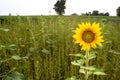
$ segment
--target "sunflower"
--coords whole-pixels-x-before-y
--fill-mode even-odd
[[[99,23],[98,23],[95,22],[91,24],[90,22],[85,22],[87,23],[82,23],[78,25],[80,27],[76,28],[75,32],[74,30],[75,34],[73,36],[74,40],[75,38],[75,43],[79,43],[80,45],[81,46],[82,46],[81,50],[88,50],[88,52],[91,48],[95,48],[93,49],[97,48],[97,44],[98,46],[102,46],[102,42],[104,42],[103,38],[104,37],[100,35],[102,34],[101,29]]]

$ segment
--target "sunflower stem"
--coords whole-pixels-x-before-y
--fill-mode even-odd
[[[88,65],[89,62],[89,58],[88,60],[89,56],[89,52],[90,51],[86,50],[86,57],[85,66],[88,67],[89,63]],[[88,80],[88,70],[86,68],[85,75],[85,80]]]

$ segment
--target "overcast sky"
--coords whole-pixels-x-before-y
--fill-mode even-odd
[[[41,15],[53,15],[51,14],[55,15],[56,14],[53,8],[55,3],[58,1],[56,0],[0,0],[0,15],[8,15],[10,13],[13,15],[39,15],[43,14]],[[120,0],[66,0],[66,4],[65,15],[70,15],[74,13],[81,14],[81,13],[92,12],[94,10],[98,10],[100,12],[108,12],[111,14],[109,15],[115,16],[116,14],[116,10],[118,7],[119,5],[120,7]]]

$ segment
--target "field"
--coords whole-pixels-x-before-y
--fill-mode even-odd
[[[73,16],[1,16],[0,19],[0,72],[0,80],[64,80],[69,77],[74,76],[78,76],[82,78],[82,80],[84,76],[78,72],[79,67],[78,67],[71,65],[71,61],[77,58],[69,56],[69,54],[82,53],[82,52],[79,45],[74,43],[74,41],[72,37],[73,33],[73,30],[77,27],[79,23],[84,22],[99,22],[102,28],[102,30],[104,37],[105,43],[104,41],[103,46],[95,50],[99,53],[97,53],[97,58],[91,61],[91,65],[92,63],[98,67],[103,68],[104,72],[108,75],[102,76],[94,76],[94,75],[89,77],[89,80],[120,80],[120,49],[120,18],[118,17],[99,17]],[[10,75],[11,73],[16,71],[18,77],[24,76],[26,78],[24,79],[10,79]]]

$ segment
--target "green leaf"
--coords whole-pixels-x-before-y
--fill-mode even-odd
[[[87,70],[83,69],[79,69],[79,72],[83,74],[85,74],[85,71]],[[92,74],[92,71],[87,71],[88,76],[89,75]]]
[[[1,28],[0,29],[1,31],[5,31],[5,32],[9,31],[9,29]]]
[[[90,60],[96,57],[96,55],[94,54],[90,54],[88,59]]]
[[[16,50],[17,48],[18,47],[14,44],[12,44],[7,47],[11,50]]]
[[[25,80],[25,79],[24,75],[18,72],[14,71],[13,72],[4,78],[3,80]]]
[[[4,48],[6,47],[4,45],[0,45],[0,50]]]
[[[5,48],[6,49],[12,50],[16,50],[17,48],[15,44],[11,44],[9,45],[0,45],[0,50]]]
[[[100,70],[97,70],[92,73],[95,75],[106,75],[106,73],[104,73],[104,72]]]
[[[21,56],[15,55],[11,57],[12,59],[17,60],[21,60],[23,58],[19,57]]]
[[[26,57],[22,57],[22,59],[28,59],[30,57],[28,56],[24,56]]]
[[[85,58],[87,58],[87,55],[89,60],[90,60],[94,58],[96,58],[96,54],[95,53],[97,52],[90,52],[90,54],[88,56],[86,53]]]
[[[84,55],[83,55],[79,53],[80,54],[68,54],[71,56],[84,58]]]
[[[106,73],[105,73],[101,70],[96,68],[93,66],[86,67],[84,66],[79,67],[82,68],[78,71],[81,73],[85,74],[85,70],[88,70],[88,74],[103,75],[106,75]]]
[[[76,76],[73,76],[64,80],[80,80],[76,78]]]
[[[82,66],[85,62],[85,60],[84,59],[81,59],[73,61],[72,60],[71,64],[77,66]]]
[[[91,66],[85,67],[85,66],[81,66],[80,68],[91,71],[95,71],[97,69],[93,66]]]
[[[116,52],[115,50],[110,50],[107,52],[115,54],[120,54],[120,52]]]
[[[80,69],[79,72],[85,74],[85,69]]]
[[[30,48],[29,49],[30,52],[34,52],[35,50],[36,49],[32,47]]]
[[[42,51],[42,53],[47,54],[50,52],[48,50],[44,48]]]

